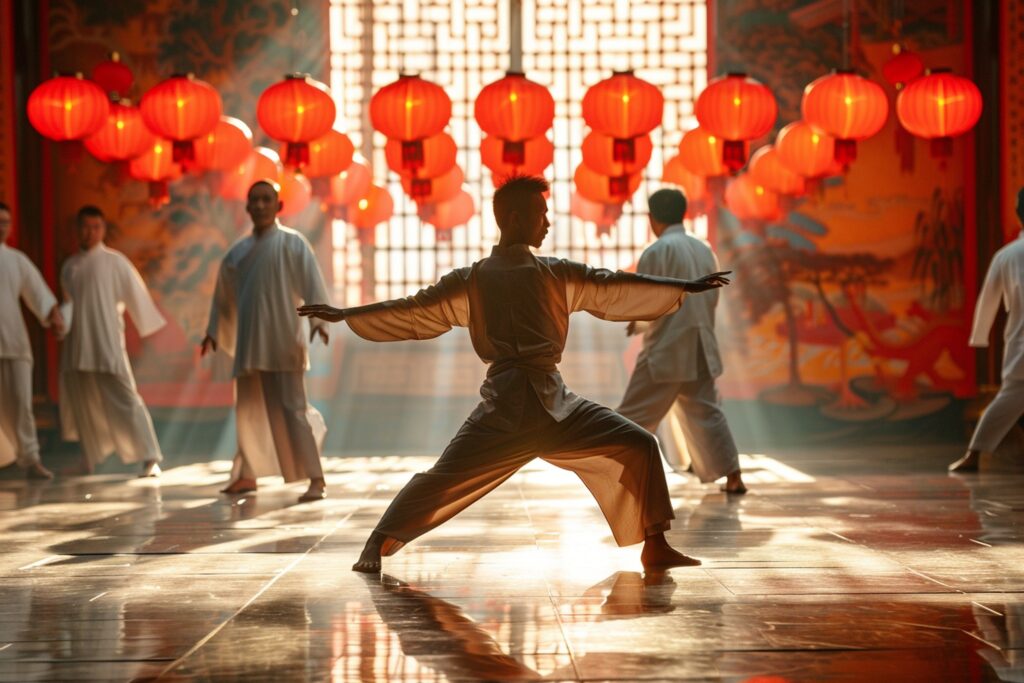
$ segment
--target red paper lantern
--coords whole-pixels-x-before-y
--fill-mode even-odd
[[[402,176],[401,181],[404,190],[410,197],[419,202],[437,203],[446,201],[458,194],[465,179],[463,170],[456,165],[443,175],[432,179],[424,179]]]
[[[360,229],[370,229],[382,222],[389,220],[393,214],[394,208],[394,202],[387,190],[377,185],[371,185],[367,192],[361,197],[350,204],[346,207],[346,218],[349,223]]]
[[[782,164],[794,172],[806,178],[818,178],[829,174],[835,163],[834,154],[834,138],[814,128],[804,121],[798,121],[789,124],[781,129],[776,139],[775,148]]]
[[[119,52],[111,52],[109,59],[99,63],[93,68],[91,79],[108,94],[115,94],[123,97],[128,94],[134,81],[134,77],[130,69],[121,62]]]
[[[107,120],[100,129],[84,140],[85,147],[99,160],[106,162],[124,161],[141,155],[156,143],[156,136],[147,128],[137,107],[130,106],[128,101],[111,103]]]
[[[913,135],[932,140],[931,150],[934,157],[945,158],[952,154],[952,137],[967,133],[979,120],[983,107],[981,94],[976,85],[968,79],[950,73],[946,70],[935,70],[909,84],[898,95],[896,105],[897,114],[902,125]]]
[[[156,138],[146,151],[131,160],[129,164],[129,173],[132,178],[149,183],[150,202],[155,206],[165,204],[169,201],[168,182],[182,176],[181,166],[173,160],[173,143],[168,140]]]
[[[94,83],[79,76],[58,76],[45,81],[32,91],[27,103],[27,112],[30,123],[42,136],[55,141],[81,140],[98,131],[106,122],[110,108],[108,98],[101,88]]]
[[[400,175],[414,175],[418,178],[433,178],[447,173],[456,165],[457,149],[455,142],[447,133],[442,132],[422,140],[422,155],[417,159],[411,162],[403,161],[403,148],[407,146],[401,140],[389,139],[385,146],[385,156],[388,167]]]
[[[272,139],[287,143],[285,164],[291,167],[301,167],[309,162],[308,143],[327,134],[334,122],[336,114],[336,107],[327,86],[313,79],[308,74],[289,74],[281,81],[269,87],[261,94],[257,104],[257,118],[261,127]]]
[[[505,178],[515,175],[541,175],[548,166],[552,163],[554,154],[554,146],[546,136],[540,136],[523,141],[523,153],[520,164],[505,163],[504,146],[504,141],[496,137],[485,137],[481,143],[481,154],[482,162],[492,173],[492,179],[497,183],[503,182]]]
[[[279,200],[282,204],[280,215],[284,217],[294,216],[302,212],[308,205],[312,196],[312,189],[309,179],[298,173],[293,169],[285,168],[281,171],[280,180]]]
[[[754,181],[772,191],[783,195],[798,196],[804,194],[806,190],[804,177],[793,171],[781,161],[777,149],[772,145],[766,145],[755,152],[750,159],[749,172]]]
[[[330,130],[324,135],[310,142],[308,163],[302,169],[303,174],[309,178],[322,178],[336,175],[342,172],[351,164],[355,150],[352,141],[344,134],[335,130]]]
[[[505,77],[484,87],[478,95],[474,105],[474,115],[481,129],[489,135],[508,141],[517,142],[544,135],[553,125],[555,105],[554,100],[547,88],[526,78],[522,72],[508,71]]]
[[[255,147],[247,159],[236,167],[224,173],[221,179],[219,194],[228,199],[246,201],[250,187],[256,180],[268,180],[278,183],[281,177],[282,169],[279,156],[274,150],[264,147]]]
[[[702,128],[712,135],[723,139],[722,161],[730,171],[738,171],[746,161],[746,152],[743,142],[755,139],[768,133],[774,125],[777,117],[777,105],[773,94],[766,86],[742,73],[731,73],[712,80],[699,96],[695,105],[695,114]]]
[[[648,133],[662,123],[664,98],[656,86],[636,77],[631,70],[613,72],[613,76],[592,86],[585,94],[582,103],[583,119],[592,129],[616,139],[612,155],[616,161],[631,162],[635,156],[635,138]]]
[[[227,171],[235,169],[249,158],[253,151],[251,130],[243,121],[232,117],[222,116],[213,130],[195,141],[195,166],[200,169],[222,171]]]
[[[834,152],[836,161],[845,166],[856,159],[856,142],[874,136],[885,124],[888,114],[888,100],[881,86],[852,72],[838,71],[817,79],[805,87],[801,104],[802,115],[806,122],[835,138]]]
[[[583,196],[578,192],[574,191],[571,196],[570,211],[571,215],[585,221],[594,223],[601,227],[611,226],[621,217],[623,210],[623,203],[605,203],[593,201]]]
[[[676,155],[667,161],[663,169],[662,182],[673,184],[681,188],[688,201],[687,217],[692,217],[701,213],[701,203],[707,198],[707,184],[705,178],[689,171],[683,163],[680,156]]]
[[[476,212],[475,204],[471,195],[467,190],[461,189],[456,195],[446,201],[435,203],[423,202],[419,204],[417,212],[421,220],[432,225],[437,229],[447,231],[466,224],[472,219]]]
[[[703,128],[698,127],[685,133],[679,145],[679,156],[682,163],[690,172],[706,178],[719,176],[727,174],[729,170],[723,162],[724,139],[711,134]],[[746,143],[744,143],[742,155],[746,157]]]
[[[599,173],[610,176],[616,176],[629,175],[643,170],[650,160],[654,146],[649,135],[645,135],[634,138],[633,156],[631,160],[617,160],[615,155],[616,139],[593,130],[583,139],[582,150],[583,163]]]
[[[728,209],[740,220],[771,221],[776,220],[781,217],[781,211],[778,194],[757,183],[749,174],[741,174],[730,181],[726,188],[725,195],[725,202]]]
[[[171,140],[174,144],[173,157],[175,162],[195,161],[193,140],[214,131],[222,113],[222,102],[219,94],[210,84],[195,78],[192,74],[172,76],[155,86],[143,95],[140,107],[147,126],[158,135]]]
[[[350,166],[344,171],[337,175],[330,178],[330,192],[328,196],[328,203],[335,207],[341,207],[356,201],[365,196],[369,192],[372,181],[372,172],[367,161],[362,157],[357,155]]]
[[[641,172],[625,176],[611,177],[600,174],[581,163],[577,168],[573,178],[578,193],[586,198],[596,202],[610,204],[624,202],[635,193],[639,186],[642,178]]]
[[[401,75],[396,82],[382,88],[370,99],[370,116],[373,127],[388,137],[402,142],[402,169],[413,170],[422,164],[424,154],[422,140],[441,132],[451,117],[451,100],[440,86],[424,80],[416,75]]]
[[[920,56],[913,52],[905,49],[900,44],[893,44],[893,56],[882,67],[882,73],[884,78],[898,90],[902,89],[905,85],[921,76],[925,71],[924,63]]]

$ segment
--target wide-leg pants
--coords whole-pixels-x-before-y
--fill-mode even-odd
[[[524,465],[537,457],[577,474],[595,498],[619,546],[638,543],[651,534],[667,530],[674,517],[656,440],[650,433],[606,407],[587,400],[560,423],[545,412],[538,399],[531,395],[519,429],[506,431],[467,419],[431,470],[417,474],[401,489],[381,518],[375,530],[387,537],[381,553],[389,556],[410,541],[447,521],[508,479]]]
[[[696,380],[659,382],[645,359],[641,359],[637,364],[617,412],[653,433],[674,405],[692,462],[694,472],[702,482],[714,481],[739,469],[738,451],[726,418],[720,407],[720,400],[714,379],[703,364]]]
[[[1005,379],[993,400],[985,409],[976,427],[968,449],[992,454],[1024,412],[1024,380]]]
[[[24,359],[0,358],[0,467],[16,462],[19,466],[26,467],[39,462],[39,447],[32,405],[32,361]]]
[[[236,378],[236,422],[239,451],[235,459],[233,478],[241,477],[253,479],[264,476],[280,475],[288,482],[309,478],[324,478],[320,458],[320,448],[326,429],[322,416],[307,402],[303,371],[272,372],[256,371]]]

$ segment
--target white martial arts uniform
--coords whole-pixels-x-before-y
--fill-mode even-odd
[[[719,293],[713,290],[695,299],[675,313],[654,322],[645,332],[641,351],[618,412],[652,432],[671,410],[680,423],[695,474],[704,482],[714,481],[739,469],[738,452],[726,419],[721,410],[715,380],[723,371],[714,329],[715,311]],[[638,273],[692,280],[718,269],[717,261],[709,246],[685,232],[684,225],[678,224],[666,228],[659,238],[643,252],[637,266]],[[678,469],[684,464],[670,460],[669,464]],[[672,446],[665,451],[684,449]]]
[[[1001,248],[993,257],[976,304],[974,323],[969,343],[973,347],[987,347],[992,326],[1001,302],[1005,305],[1008,315],[1004,332],[1004,349],[1001,386],[994,399],[985,410],[974,432],[969,448],[981,452],[992,453],[1024,412],[1024,231],[1014,241]]]
[[[685,298],[684,282],[592,268],[582,263],[534,256],[523,244],[493,249],[490,257],[444,276],[438,283],[409,297],[347,310],[345,321],[358,336],[375,341],[431,339],[457,326],[468,327],[475,352],[489,366],[480,403],[430,470],[415,475],[393,500],[375,530],[387,537],[381,552],[386,556],[468,507],[537,456],[578,475],[596,499],[619,545],[639,543],[648,535],[666,530],[674,517],[655,437],[610,409],[577,396],[566,387],[557,368],[565,344],[571,312],[586,311],[605,320],[650,320],[676,310]]]
[[[308,352],[309,323],[295,312],[300,304],[326,304],[328,299],[322,275],[309,242],[297,231],[277,224],[257,239],[252,233],[236,242],[224,257],[219,272],[206,334],[217,342],[219,349],[234,357],[233,373],[236,380],[236,415],[238,446],[233,477],[254,478],[279,474],[288,482],[306,478],[323,478],[319,452],[326,429],[322,416],[307,402],[303,372],[309,367]]]
[[[70,328],[61,348],[61,395],[60,413],[64,439],[81,442],[88,466],[92,469],[115,451],[125,463],[161,461],[162,455],[150,415],[138,392],[126,348],[123,316],[127,311],[142,338],[155,333],[166,324],[151,297],[141,276],[127,257],[101,243],[92,249],[75,254],[66,261],[60,274],[64,298],[72,305]]]
[[[35,266],[23,253],[0,243],[0,468],[15,462],[24,467],[39,462],[39,448],[32,406],[32,372],[33,358],[31,346],[19,304],[22,300],[44,327],[49,326],[48,317],[57,301]]]

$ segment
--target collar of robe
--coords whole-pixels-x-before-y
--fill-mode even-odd
[[[506,246],[497,245],[493,245],[491,255],[493,256],[508,255],[531,255],[530,246],[524,243],[515,244]]]

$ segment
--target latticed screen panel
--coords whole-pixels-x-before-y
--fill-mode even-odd
[[[508,0],[331,0],[332,89],[339,102],[339,125],[372,164],[376,183],[385,185],[395,200],[395,216],[377,228],[372,240],[359,240],[355,229],[339,221],[334,230],[334,266],[337,300],[351,304],[409,294],[453,267],[465,266],[488,254],[498,235],[489,204],[494,190],[490,171],[481,164],[479,151],[482,134],[473,117],[473,101],[483,86],[502,77],[509,66],[510,25]],[[556,123],[550,135],[555,147],[555,161],[545,174],[552,183],[550,214],[553,227],[541,252],[615,269],[631,265],[649,240],[645,196],[659,187],[663,162],[674,154],[683,131],[694,126],[693,101],[706,83],[706,0],[522,0],[523,67],[528,77],[549,87],[556,101]],[[440,239],[434,229],[417,218],[415,205],[403,192],[398,176],[387,169],[383,150],[385,138],[371,128],[366,103],[375,91],[397,79],[401,72],[414,72],[444,87],[454,103],[449,131],[459,147],[458,160],[478,210],[471,222]],[[581,159],[581,144],[587,130],[582,120],[581,103],[587,87],[625,68],[660,87],[666,99],[663,125],[652,133],[654,152],[639,188],[612,229],[606,233],[570,214],[573,174]]]

